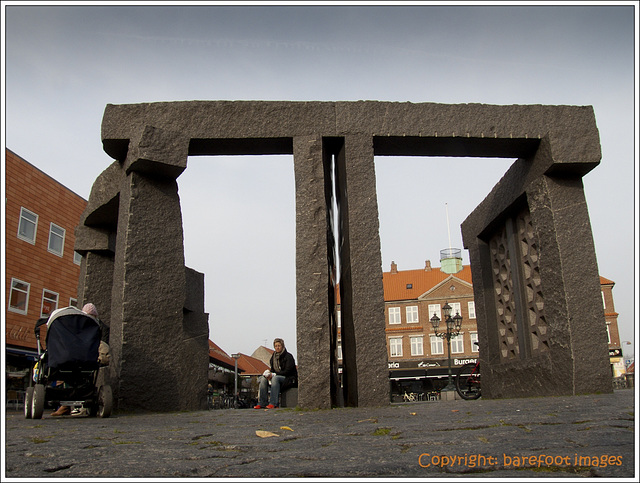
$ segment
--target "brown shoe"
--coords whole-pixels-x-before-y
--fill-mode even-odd
[[[55,412],[51,413],[51,416],[56,417],[70,414],[70,407],[68,406],[60,406]]]

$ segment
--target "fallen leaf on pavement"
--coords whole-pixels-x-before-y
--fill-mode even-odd
[[[418,413],[414,412],[411,412],[410,415],[415,415]]]
[[[281,426],[280,429],[283,430],[293,431],[293,429],[289,428],[291,427],[285,426]]]
[[[259,430],[256,430],[256,435],[262,438],[265,438],[275,436],[280,436],[277,434],[272,432]]]

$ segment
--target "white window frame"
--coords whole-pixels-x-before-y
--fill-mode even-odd
[[[472,332],[470,333],[471,347],[471,352],[479,352],[479,346],[475,344],[478,340],[478,333],[476,332]]]
[[[389,307],[388,314],[389,312],[389,324],[392,325],[401,324],[401,312],[400,307]]]
[[[475,302],[476,301],[469,301],[468,304],[468,315],[469,319],[476,319]]]
[[[611,337],[610,326],[610,322],[606,322],[606,326],[607,338],[608,344],[611,344]]]
[[[603,307],[604,308],[606,309],[606,304],[604,291],[601,291],[601,292]]]
[[[337,328],[341,328],[341,312],[342,311],[338,310],[336,312],[336,318]]]
[[[38,220],[38,215],[35,213],[21,206],[20,216],[19,220],[18,227],[17,237],[22,240],[35,245],[37,232]],[[31,238],[26,235],[21,233],[23,226],[23,222],[26,223],[33,224],[33,238]],[[23,215],[28,214],[34,216],[36,221],[28,219],[29,218]]]
[[[51,222],[50,224],[50,228],[48,244],[48,250],[49,252],[63,258],[64,250],[64,246],[66,234],[66,230],[55,223]],[[59,251],[52,247],[52,242],[57,240],[61,241],[60,242],[60,251]],[[56,233],[55,230],[59,230],[63,233]]]
[[[420,356],[424,355],[424,351],[423,336],[410,336],[411,356]]]
[[[28,306],[30,290],[30,284],[21,280],[12,277],[11,281],[11,285],[8,308],[9,311],[25,315],[28,313]],[[18,305],[12,305],[12,301],[14,300],[14,292],[24,294],[24,309],[20,309]],[[15,286],[18,284],[24,284],[26,287],[26,291],[24,288]]]
[[[464,353],[464,339],[463,334],[459,334],[456,336],[451,338],[451,353],[454,354],[460,354]]]
[[[451,312],[451,317],[453,317],[458,313],[462,316],[461,305],[459,302],[452,303],[454,302],[450,303],[449,304],[452,309]]]
[[[406,319],[407,323],[419,323],[418,306],[406,306],[405,311]]]
[[[42,293],[41,312],[41,317],[48,317],[52,312],[58,308],[59,294],[51,290],[44,288]],[[49,312],[45,313],[44,310],[45,306],[45,302],[53,303],[53,308]],[[54,294],[55,298],[51,296]]]
[[[441,307],[440,304],[429,304],[428,307],[428,311],[429,319],[431,319],[435,313],[436,314],[441,321],[442,319]]]
[[[434,335],[430,335],[431,354],[434,355],[439,355],[444,354],[444,350],[443,339]]]
[[[73,254],[73,260],[74,264],[79,265],[81,265],[82,257],[82,255],[76,251],[74,251]]]
[[[79,308],[77,304],[78,303],[77,298],[70,297],[69,302],[69,306],[71,306]]]
[[[390,357],[403,357],[402,342],[402,337],[389,337],[389,345]]]

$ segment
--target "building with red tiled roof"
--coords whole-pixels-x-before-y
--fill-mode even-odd
[[[455,276],[455,278],[465,282],[471,286],[472,280],[470,266],[463,266],[462,270],[454,275],[450,275],[441,271],[440,269],[432,269],[430,261],[426,260],[424,269],[406,270],[398,271],[396,263],[392,262],[390,272],[383,272],[383,278],[384,298],[385,302],[417,299],[420,296],[451,277]]]
[[[458,312],[463,319],[459,335],[451,340],[452,371],[455,377],[456,369],[466,362],[476,361],[479,354],[478,347],[474,343],[478,338],[471,271],[469,265],[464,265],[458,273],[448,274],[435,267],[427,260],[423,269],[399,270],[396,263],[392,261],[390,270],[383,272],[383,284],[385,307],[385,332],[387,347],[389,374],[393,394],[397,397],[407,392],[422,393],[440,389],[448,383],[448,353],[446,340],[435,335],[431,319],[435,315],[440,319],[439,332],[447,331],[443,320],[442,308],[447,302],[452,308],[452,317]],[[617,314],[614,309],[612,290],[614,282],[600,276],[610,352],[612,376],[617,377],[625,373],[617,324]],[[338,326],[340,326],[339,305],[339,291],[336,290],[338,305]],[[341,361],[340,346],[337,353]]]
[[[383,281],[385,305],[385,329],[392,394],[399,395],[409,392],[422,393],[440,389],[448,382],[448,361],[447,340],[435,335],[430,319],[435,315],[440,319],[439,332],[446,331],[442,308],[447,302],[452,309],[451,317],[459,313],[462,318],[460,334],[451,340],[452,371],[467,362],[476,360],[478,355],[476,327],[472,280],[470,266],[463,266],[460,272],[452,275],[432,267],[428,259],[423,269],[399,270],[395,262],[391,262],[391,269],[383,274]]]
[[[209,349],[209,357],[211,362],[221,367],[234,371],[235,369],[235,360],[224,351],[216,344],[212,341],[208,339]]]
[[[262,361],[258,359],[248,355],[240,353],[240,356],[238,360],[238,367],[242,368],[243,376],[258,376],[263,374],[265,370],[269,369],[269,366]]]
[[[232,393],[235,388],[234,378],[235,374],[235,360],[228,354],[212,341],[208,340],[209,363],[208,376],[208,381],[212,388],[216,393]],[[242,374],[242,369],[238,364],[238,375]]]

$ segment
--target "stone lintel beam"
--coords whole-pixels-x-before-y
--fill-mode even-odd
[[[592,106],[582,106],[453,104],[365,101],[331,102],[248,101],[183,101],[106,106],[102,126],[102,137],[105,151],[116,159],[125,160],[130,139],[135,138],[140,126],[151,126],[176,133],[190,140],[189,151],[190,155],[219,154],[292,154],[293,145],[289,139],[298,136],[319,135],[324,137],[343,136],[349,134],[366,134],[374,137],[374,155],[387,155],[527,157],[536,149],[538,140],[547,138],[554,154],[544,171],[579,170],[583,175],[598,164],[601,156],[598,131]]]

